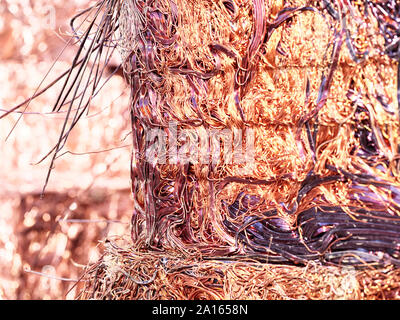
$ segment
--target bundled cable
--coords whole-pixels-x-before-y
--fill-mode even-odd
[[[399,261],[397,156],[398,134],[397,97],[395,44],[398,36],[389,26],[383,26],[389,18],[396,25],[399,12],[396,4],[324,2],[323,8],[316,3],[260,1],[199,2],[135,2],[132,16],[141,16],[134,28],[138,44],[127,59],[132,91],[132,119],[135,151],[132,166],[132,179],[136,205],[132,221],[132,238],[150,248],[177,249],[187,252],[196,249],[206,256],[213,257],[255,254],[266,261],[305,263],[310,260],[353,264],[383,262],[397,265]],[[171,120],[177,123],[175,130],[185,132],[190,128],[193,141],[203,141],[207,130],[254,130],[255,152],[253,167],[248,171],[245,164],[228,163],[222,159],[209,163],[200,163],[197,158],[183,159],[171,165],[171,138],[176,134],[170,126]],[[145,134],[155,128],[165,131],[166,148],[158,151],[152,164],[146,160],[146,152],[153,142]],[[308,40],[306,29],[317,38]],[[323,29],[323,35],[311,32],[317,28]],[[185,146],[181,141],[174,141],[180,146]]]
[[[197,290],[171,294],[174,298],[225,297],[220,288],[229,289],[241,276],[235,272],[250,274],[255,267],[260,275],[268,269],[269,264],[309,266],[311,262],[319,266],[393,267],[396,274],[400,261],[400,168],[399,164],[400,126],[400,6],[396,0],[383,1],[221,0],[102,0],[89,11],[93,16],[87,30],[79,38],[81,46],[71,69],[79,68],[78,75],[89,72],[89,79],[79,96],[85,96],[91,85],[97,86],[101,68],[86,68],[89,56],[99,60],[109,50],[118,49],[123,59],[124,75],[131,88],[130,110],[133,140],[131,170],[132,190],[135,203],[132,218],[131,238],[133,251],[123,253],[121,272],[112,273],[121,290],[129,283],[137,288],[129,293],[132,297],[154,298],[154,291],[139,291],[151,281],[161,296],[166,292],[157,281],[168,277],[168,283],[190,285]],[[66,124],[79,95],[81,80],[77,76],[63,99],[61,93],[54,109],[61,110],[71,89],[75,92],[69,106]],[[64,127],[54,151],[59,152],[68,134],[88,106],[80,101],[68,130]],[[172,273],[157,263],[146,263],[144,257],[157,260],[161,253],[182,260]],[[143,256],[129,267],[138,273],[153,272],[154,276],[135,281],[125,267],[131,253]],[[103,261],[96,269],[96,277],[92,279],[95,293],[98,273],[108,273]],[[226,279],[231,272],[235,273],[233,280]],[[114,289],[112,296],[120,297]]]

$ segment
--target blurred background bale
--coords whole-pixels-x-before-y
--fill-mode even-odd
[[[31,102],[22,118],[17,112],[1,120],[0,130],[0,299],[64,299],[73,282],[56,280],[26,272],[32,270],[72,280],[77,279],[90,258],[96,260],[99,256],[99,241],[110,235],[123,233],[129,222],[131,204],[129,177],[130,148],[125,146],[129,144],[129,117],[126,111],[128,96],[123,93],[124,83],[121,77],[113,77],[93,101],[90,115],[81,121],[69,138],[65,151],[71,152],[59,158],[44,199],[39,199],[49,165],[48,161],[35,165],[53,146],[63,120],[63,114],[53,115],[45,113],[50,111],[59,90],[58,85]],[[43,0],[5,0],[0,2],[0,109],[9,109],[32,95],[54,62],[58,58],[57,62],[44,83],[48,83],[68,68],[75,54],[75,46],[68,46],[58,59],[59,54],[63,49],[70,33],[69,19],[91,3],[86,0],[65,1]],[[9,137],[5,140],[16,123],[16,127]],[[98,220],[113,220],[109,224]],[[97,152],[115,148],[119,149],[104,152]],[[73,291],[68,298],[75,296]]]

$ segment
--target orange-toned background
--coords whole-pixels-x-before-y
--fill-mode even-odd
[[[26,271],[34,271],[74,280],[82,273],[82,266],[95,259],[100,255],[99,242],[107,236],[125,234],[128,228],[131,205],[129,178],[130,144],[128,108],[128,93],[123,79],[115,76],[94,100],[88,117],[83,119],[70,136],[64,150],[85,155],[66,154],[56,161],[44,199],[40,201],[40,193],[44,184],[49,164],[49,159],[35,165],[54,145],[61,129],[63,114],[43,114],[49,112],[57,96],[60,85],[55,86],[30,104],[24,115],[14,114],[0,120],[0,299],[62,299],[74,297],[74,291],[65,295],[74,282],[55,280]],[[68,38],[70,18],[94,1],[84,0],[5,0],[0,3],[0,109],[9,109],[32,95],[63,48]],[[44,86],[68,68],[76,50],[77,46],[66,49],[44,82]],[[106,152],[83,154],[115,148],[121,146],[127,146]],[[114,220],[111,224],[97,220]],[[8,138],[10,131],[17,122],[16,127]]]

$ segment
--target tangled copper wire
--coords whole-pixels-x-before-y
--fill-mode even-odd
[[[109,267],[100,262],[88,271],[87,276],[94,290],[84,289],[81,297],[112,298],[183,299],[352,299],[399,298],[399,175],[400,41],[400,5],[394,1],[232,1],[133,1],[122,17],[125,22],[122,40],[136,38],[135,45],[124,49],[125,72],[132,89],[132,130],[135,134],[132,167],[132,187],[136,204],[132,220],[132,239],[136,249],[122,253],[114,246],[104,256],[122,260],[116,264],[124,266],[127,259],[141,259],[140,266],[119,273],[117,283],[99,282],[93,279],[93,272],[107,274]],[[144,153],[149,145],[145,137],[147,129],[162,127],[171,136],[168,121],[176,121],[181,128],[191,127],[200,137],[204,128],[253,128],[255,132],[256,163],[249,174],[240,175],[244,166],[219,162],[216,166],[193,163],[156,165],[144,161]],[[131,271],[138,275],[148,274],[145,286],[132,279]],[[129,295],[118,294],[128,287]],[[137,272],[145,267],[146,273]]]
[[[132,217],[132,248],[124,250],[112,246],[100,262],[88,269],[89,285],[81,296],[85,298],[287,298],[320,298],[341,296],[335,290],[339,287],[326,278],[347,265],[365,268],[353,274],[354,287],[342,294],[344,298],[376,297],[389,288],[397,291],[400,259],[399,105],[400,99],[400,6],[397,1],[289,0],[103,0],[78,16],[90,13],[92,21],[79,38],[81,45],[68,77],[78,68],[78,74],[71,85],[67,82],[53,110],[62,109],[71,90],[75,90],[68,110],[75,115],[67,120],[54,151],[54,160],[68,135],[87,107],[82,101],[73,109],[77,97],[84,96],[92,85],[94,94],[102,68],[87,67],[90,57],[107,62],[108,52],[118,48],[123,58],[123,71],[131,89],[131,115],[133,146],[131,169],[132,189],[135,205]],[[151,162],[145,156],[152,145],[148,135],[154,129],[162,130],[168,138],[189,128],[192,135],[185,138],[197,141],[208,130],[254,130],[255,163],[227,163],[221,159],[206,164],[193,161],[173,163],[170,153],[159,151]],[[316,271],[310,273],[292,265],[299,264]],[[90,72],[89,81],[85,82],[78,75]],[[181,148],[186,141],[174,141]],[[389,268],[383,271],[372,267]]]
[[[370,268],[362,270],[357,270],[351,267],[343,267],[325,266],[311,261],[304,267],[289,265],[277,265],[262,263],[249,259],[230,263],[214,260],[207,261],[198,259],[194,256],[183,259],[178,255],[172,253],[152,252],[138,252],[129,245],[122,245],[115,240],[107,242],[104,255],[98,262],[90,266],[86,272],[84,284],[77,299],[107,299],[130,300],[134,299],[161,300],[182,300],[191,299],[218,300],[222,299],[235,300],[254,300],[323,299],[399,299],[400,291],[400,270],[391,266],[380,269]]]
[[[181,250],[185,255],[196,249],[206,257],[251,256],[271,262],[306,263],[311,260],[340,264],[374,263],[399,265],[399,191],[397,149],[399,144],[398,105],[396,80],[398,35],[388,29],[387,21],[397,26],[400,18],[398,5],[393,2],[384,12],[379,2],[350,3],[325,1],[323,6],[318,2],[294,1],[136,1],[124,3],[122,37],[124,43],[135,37],[134,45],[125,49],[125,72],[132,89],[132,124],[134,151],[132,165],[132,187],[136,203],[132,221],[132,238],[135,243],[153,250]],[[179,130],[191,128],[195,137],[201,137],[206,129],[255,129],[255,163],[250,172],[241,170],[248,165],[219,161],[215,164],[202,164],[194,161],[162,164],[148,162],[145,155],[151,144],[146,135],[152,128],[162,128],[168,137],[172,135],[170,121],[176,121]],[[166,153],[159,152],[157,159],[168,158]],[[391,13],[382,18],[382,12]]]

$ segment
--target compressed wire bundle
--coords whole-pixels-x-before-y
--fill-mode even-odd
[[[399,142],[398,85],[399,34],[400,8],[396,2],[355,2],[255,1],[144,1],[122,3],[121,30],[123,49],[126,75],[131,84],[134,154],[132,164],[132,177],[135,206],[132,222],[132,239],[139,246],[154,250],[177,250],[189,255],[193,250],[204,257],[222,257],[249,256],[271,262],[305,263],[311,260],[341,264],[399,264],[398,149]],[[230,159],[224,158],[232,149],[251,145],[255,148]],[[224,146],[222,132],[234,137]],[[219,154],[211,147],[220,145]]]
[[[132,219],[132,238],[135,249],[122,249],[111,242],[102,260],[88,269],[81,298],[210,299],[351,299],[398,298],[399,239],[399,113],[400,5],[394,1],[232,1],[157,1],[123,3],[121,31],[126,75],[132,89],[132,122],[134,137],[132,176],[135,209]],[[222,156],[213,157],[214,146],[223,142],[222,136],[209,133],[225,131],[233,136],[231,143],[242,152],[243,143],[253,146],[237,161],[226,161],[223,156],[232,151],[229,144],[220,145]],[[149,160],[147,150],[158,143]],[[156,135],[147,134],[157,128]],[[234,138],[237,131],[242,140]]]
[[[138,251],[132,248],[130,243],[126,243],[120,239],[106,242],[106,248],[103,256],[99,261],[89,267],[86,272],[84,285],[80,291],[78,299],[116,299],[120,300],[135,299],[151,299],[174,300],[197,299],[216,300],[220,299],[239,300],[271,299],[275,300],[300,299],[398,299],[400,291],[400,270],[392,266],[378,269],[372,267],[361,270],[357,270],[352,267],[345,267],[323,266],[319,263],[310,262],[304,267],[289,265],[278,265],[262,263],[251,259],[236,261],[198,260],[194,257],[185,259],[170,252]]]
[[[135,205],[132,217],[131,249],[112,249],[94,266],[88,269],[84,298],[245,298],[324,297],[319,288],[326,274],[341,270],[327,265],[367,267],[354,275],[355,288],[344,298],[383,297],[381,288],[371,294],[359,287],[378,276],[392,293],[398,286],[398,267],[400,263],[399,109],[400,105],[400,5],[394,0],[383,1],[227,0],[102,0],[72,20],[73,31],[82,43],[53,110],[61,110],[73,88],[75,93],[70,101],[65,125],[55,148],[52,164],[68,135],[87,108],[99,85],[99,79],[114,49],[118,48],[123,59],[124,75],[131,88],[131,116],[133,143],[131,169],[132,189]],[[88,27],[80,36],[73,25],[85,14],[90,22]],[[315,266],[314,274],[292,265]],[[135,282],[133,275],[154,275]],[[306,284],[313,288],[304,293],[298,291]],[[95,58],[94,67],[88,68],[90,56]],[[268,288],[272,281],[283,290]],[[372,267],[384,267],[386,271],[370,271]],[[248,284],[250,278],[262,288]],[[294,278],[300,285],[290,287]],[[339,297],[328,290],[327,296]],[[166,266],[173,259],[175,266]]]

